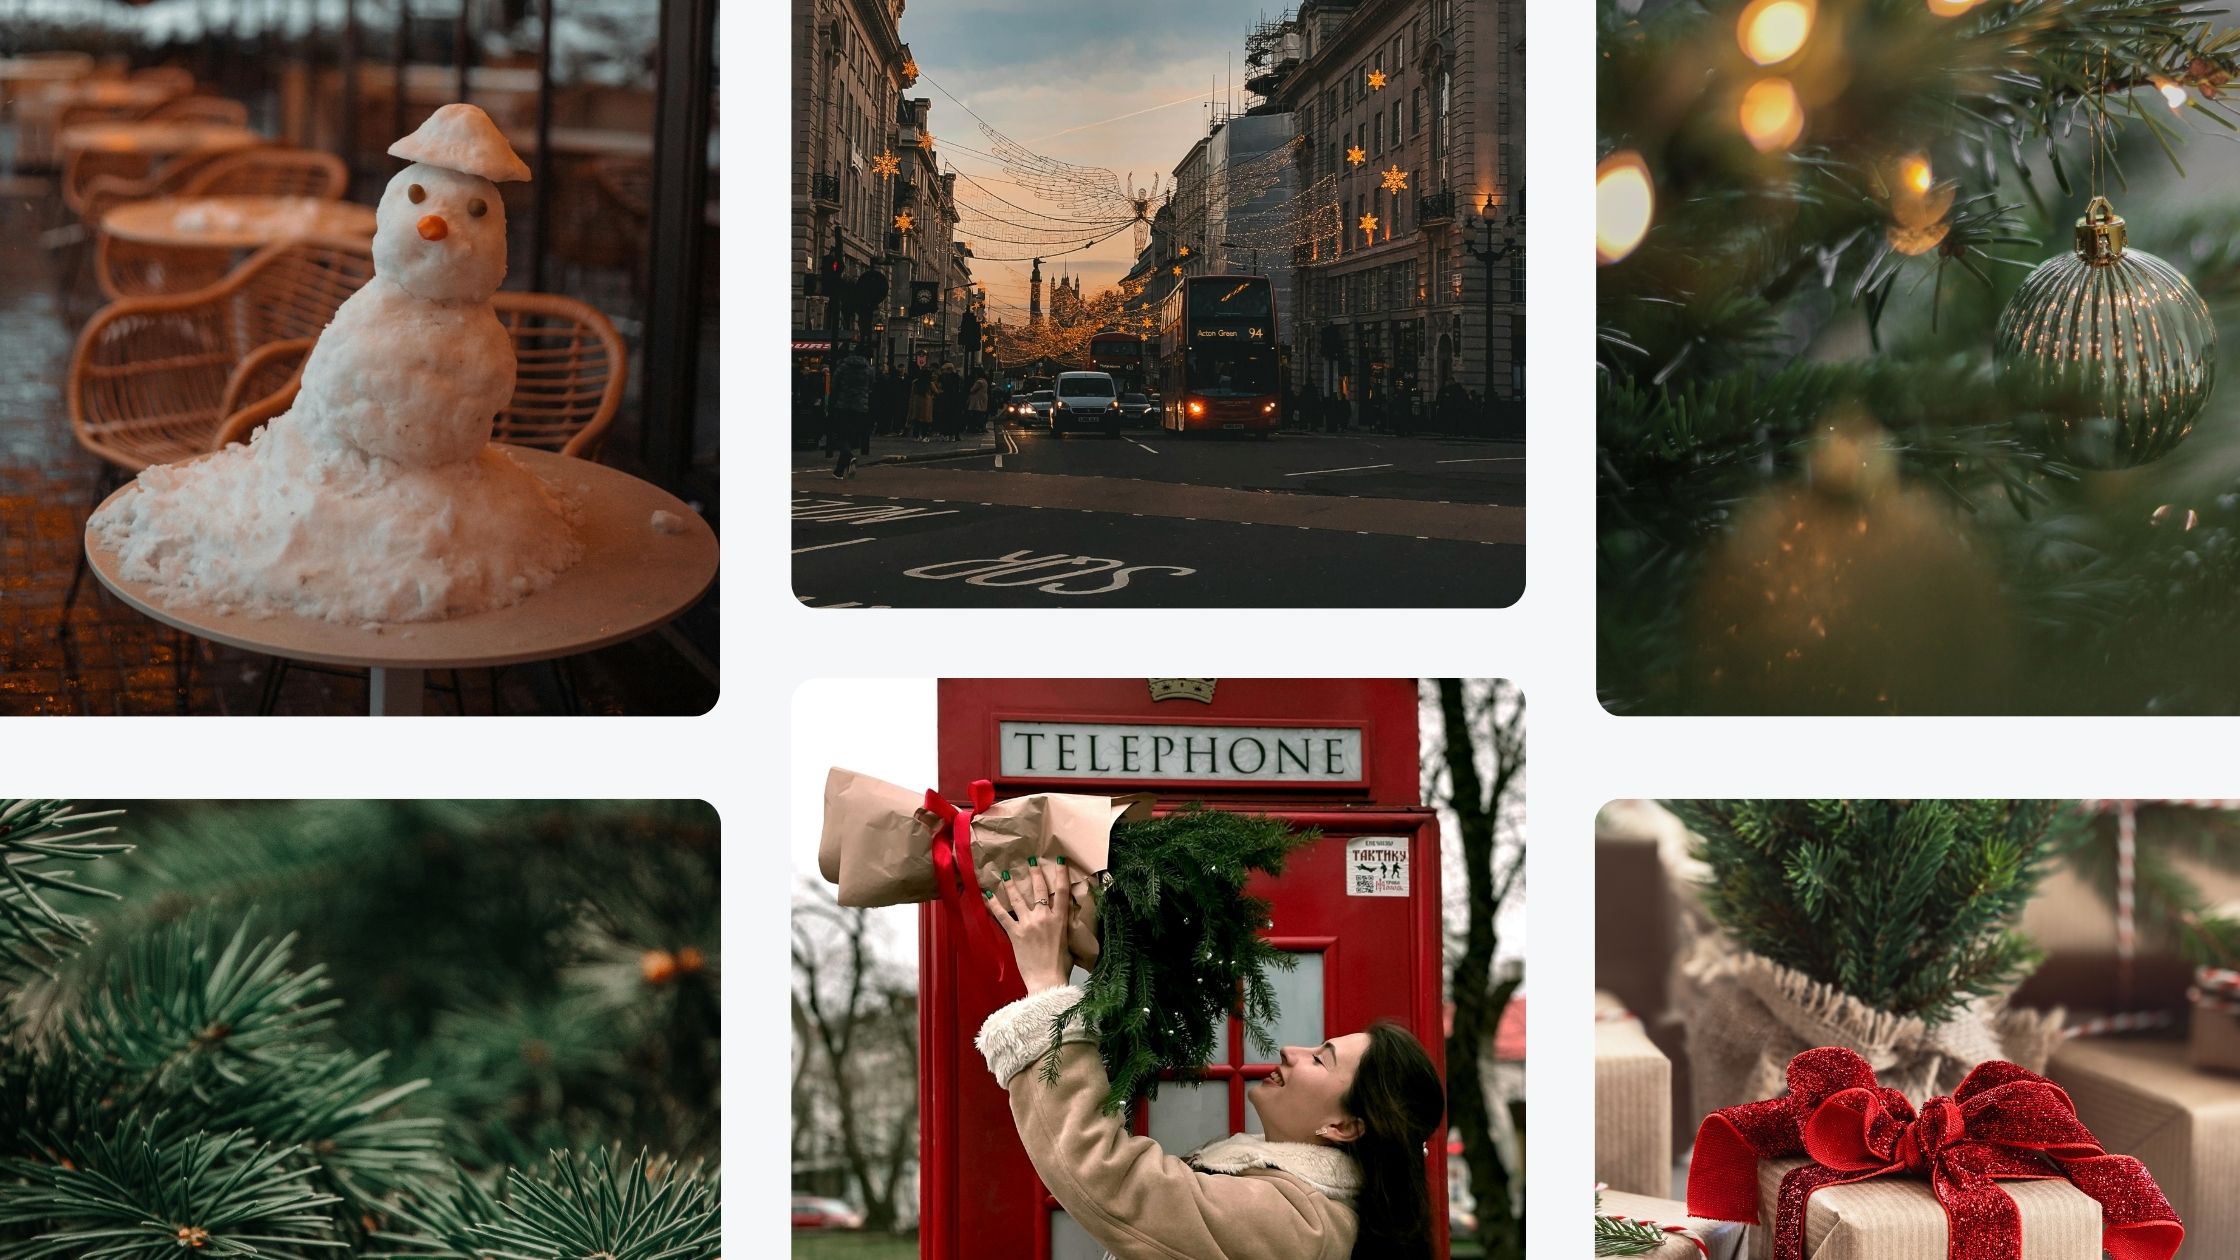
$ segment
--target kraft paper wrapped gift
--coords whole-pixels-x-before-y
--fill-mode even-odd
[[[1751,1228],[1738,1223],[1707,1220],[1688,1216],[1683,1202],[1610,1190],[1604,1190],[1600,1196],[1600,1210],[1603,1215],[1620,1216],[1633,1221],[1684,1228],[1686,1235],[1676,1235],[1656,1250],[1645,1254],[1652,1260],[1741,1260]]]
[[[1671,1193],[1671,1064],[1648,1038],[1639,1021],[1626,1014],[1613,995],[1597,994],[1597,1022],[1595,1032],[1595,1179],[1619,1191],[1663,1199]]]
[[[1946,1214],[1925,1178],[1890,1177],[1820,1189],[1806,1200],[1805,1254],[1812,1260],[1947,1260],[1948,1232]],[[2102,1218],[2099,1204],[2065,1180],[2000,1181],[2020,1211],[2022,1241],[2021,1260],[2102,1260]],[[1777,1198],[1782,1177],[1805,1159],[1763,1160],[1759,1166],[1759,1224],[1748,1229],[1751,1260],[1770,1260]],[[2194,1255],[2190,1239],[2184,1255]]]
[[[2190,1065],[2202,1071],[2240,1073],[2240,1014],[2197,1006],[2192,1016],[2187,1056]]]
[[[838,886],[838,901],[845,906],[884,906],[933,901],[938,895],[932,847],[942,820],[927,808],[927,794],[834,766],[828,773],[818,864],[825,879]],[[982,890],[994,889],[1007,872],[1024,871],[1030,862],[1062,858],[1076,894],[1067,944],[1079,965],[1089,966],[1099,954],[1094,902],[1086,889],[1087,882],[1107,869],[1111,834],[1117,822],[1150,817],[1153,798],[1147,795],[1113,797],[1076,794],[1042,793],[996,801],[971,817],[969,845],[972,883]]]
[[[2187,1227],[2182,1260],[2240,1260],[2240,1078],[2193,1070],[2185,1061],[2186,1047],[2178,1042],[2075,1039],[2058,1049],[2045,1073],[2072,1097],[2078,1117],[2110,1152],[2134,1156],[2145,1164]]]
[[[1641,1019],[1645,1031],[1670,1062],[1672,1102],[1668,1130],[1675,1141],[1667,1160],[1674,1163],[1683,1154],[1696,1119],[1691,1103],[1685,1031],[1672,1016],[1670,978],[1682,940],[1688,835],[1678,819],[1651,800],[1612,800],[1598,812],[1595,822],[1595,986],[1613,994]]]

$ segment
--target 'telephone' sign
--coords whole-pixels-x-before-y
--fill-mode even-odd
[[[1011,778],[1086,779],[1126,778],[1287,783],[1355,783],[1364,778],[1360,728],[1271,727],[1005,721],[999,724],[1001,773]]]

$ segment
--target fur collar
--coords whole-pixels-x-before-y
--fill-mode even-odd
[[[1200,1173],[1235,1174],[1258,1168],[1274,1169],[1295,1176],[1329,1198],[1350,1205],[1360,1188],[1360,1171],[1354,1158],[1342,1148],[1319,1144],[1272,1142],[1259,1134],[1243,1133],[1210,1142],[1185,1157],[1185,1161]]]

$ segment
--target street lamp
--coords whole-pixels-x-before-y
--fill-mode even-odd
[[[1500,196],[1489,192],[1482,198],[1476,213],[1470,216],[1465,229],[1479,233],[1479,241],[1463,240],[1465,250],[1484,265],[1485,273],[1483,291],[1486,349],[1485,358],[1486,401],[1489,411],[1493,400],[1492,343],[1495,305],[1493,281],[1496,263],[1515,258],[1512,267],[1520,264],[1524,251],[1524,215],[1521,207],[1504,215]],[[1511,365],[1514,372],[1522,359],[1522,319],[1513,319],[1510,334]]]

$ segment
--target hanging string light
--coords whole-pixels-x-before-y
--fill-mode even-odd
[[[1597,263],[1608,266],[1630,255],[1644,238],[1652,222],[1655,202],[1654,188],[1647,165],[1639,154],[1629,150],[1611,154],[1598,165],[1595,186]]]

